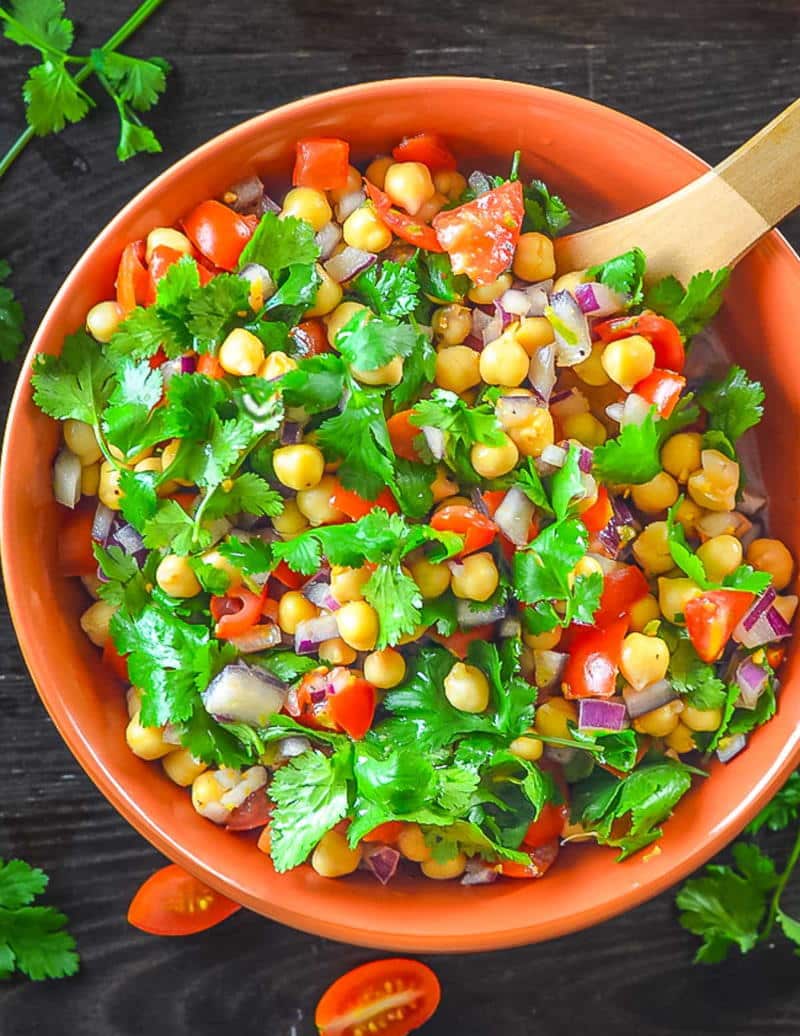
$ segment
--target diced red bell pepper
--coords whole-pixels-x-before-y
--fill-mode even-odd
[[[673,411],[686,385],[686,379],[682,376],[671,371],[655,367],[649,376],[634,385],[633,391],[651,404],[656,405],[659,417],[669,417]]]
[[[445,170],[455,170],[457,166],[456,159],[441,136],[436,133],[423,133],[405,137],[392,151],[392,155],[396,162],[419,162],[425,165],[433,172]]]
[[[187,235],[198,250],[217,267],[230,272],[235,268],[244,247],[252,235],[253,227],[247,219],[218,201],[209,199],[196,206],[183,221],[183,226]]]
[[[103,662],[123,683],[128,684],[130,683],[126,657],[118,652],[110,636],[103,646]]]
[[[309,357],[332,351],[324,324],[320,319],[313,318],[301,322],[291,329],[291,333],[297,353],[302,357]]]
[[[149,275],[154,288],[166,273],[169,268],[183,257],[184,253],[164,245],[158,245],[153,249],[148,266]]]
[[[403,829],[404,825],[401,821],[387,821],[379,825],[363,836],[362,841],[368,843],[379,843],[392,844],[396,841]]]
[[[423,434],[419,426],[411,422],[413,409],[395,412],[387,421],[387,429],[394,453],[399,457],[411,461],[420,462],[420,457],[414,444],[415,440]]]
[[[400,508],[388,487],[383,490],[374,501],[367,500],[354,491],[347,489],[337,480],[331,494],[331,502],[335,508],[341,511],[354,521],[358,520],[377,508],[381,508],[392,514],[398,513]]]
[[[249,795],[241,805],[232,810],[225,825],[227,830],[238,831],[251,830],[265,826],[271,818],[272,808],[264,788],[260,788]]]
[[[464,537],[464,546],[457,556],[463,557],[487,546],[493,542],[498,532],[498,527],[494,521],[474,508],[464,505],[455,504],[446,506],[437,511],[430,520],[430,526],[438,531],[449,531]]]
[[[494,624],[485,624],[469,630],[459,630],[448,636],[441,635],[433,627],[428,631],[428,635],[446,648],[460,659],[465,659],[470,644],[477,640],[491,641],[494,633]]]
[[[511,267],[519,238],[524,214],[522,184],[518,181],[507,182],[456,208],[438,213],[432,221],[440,246],[450,255],[454,274],[467,274],[476,285],[492,284],[505,271]]]
[[[275,578],[290,590],[298,590],[305,582],[307,577],[293,571],[285,561],[281,561],[272,573]]]
[[[523,844],[530,848],[538,848],[559,837],[569,816],[569,808],[566,803],[558,804],[546,803],[541,809],[537,818],[530,825],[523,839]]]
[[[639,334],[650,342],[655,352],[655,365],[660,368],[680,373],[685,365],[685,350],[682,337],[677,326],[669,319],[647,310],[639,315],[624,317],[614,317],[594,325],[593,332],[605,343]]]
[[[60,572],[66,576],[94,575],[97,571],[98,564],[93,552],[92,528],[94,519],[95,507],[90,505],[88,501],[82,501],[78,506],[63,517],[57,539],[57,548]]]
[[[342,189],[347,185],[349,169],[349,144],[340,138],[307,138],[296,142],[296,156],[292,180],[293,185],[313,188],[319,191],[336,190]]]
[[[122,253],[115,282],[117,301],[125,314],[130,313],[137,305],[146,306],[151,304],[155,298],[154,288],[145,264],[146,245],[144,240],[138,240],[127,245]]]
[[[559,841],[555,839],[539,847],[530,849],[528,853],[531,862],[527,865],[520,864],[513,861],[503,861],[499,866],[500,872],[503,876],[518,879],[528,879],[541,878],[552,865],[559,854]]]
[[[216,380],[222,379],[225,375],[225,371],[216,357],[209,353],[204,353],[199,357],[196,369],[196,373],[201,374]]]
[[[376,707],[376,694],[374,686],[361,678],[354,677],[351,682],[328,699],[328,705],[331,717],[338,727],[355,740],[361,740],[371,727]]]
[[[643,572],[636,565],[625,565],[604,574],[603,589],[599,606],[594,615],[594,623],[599,629],[629,613],[631,606],[649,593],[649,587]]]
[[[215,636],[220,639],[231,639],[240,637],[258,623],[262,615],[266,600],[267,588],[266,584],[260,595],[241,587],[223,596],[212,596],[210,603],[211,614],[215,621]]]
[[[570,645],[569,654],[562,680],[564,698],[574,699],[590,697],[608,698],[614,696],[623,641],[630,621],[627,616],[608,624],[604,629],[590,628],[575,634]]]
[[[747,612],[755,599],[755,595],[747,591],[724,590],[713,590],[704,593],[688,601],[684,607],[684,616],[690,640],[700,658],[707,663],[715,662],[721,655],[735,628]]]
[[[605,528],[613,517],[613,510],[606,487],[601,485],[598,489],[597,499],[593,505],[582,512],[579,516],[590,533],[597,533]]]

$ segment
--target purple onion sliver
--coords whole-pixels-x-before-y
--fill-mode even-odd
[[[767,672],[748,657],[741,662],[736,671],[736,682],[740,690],[740,695],[737,705],[749,709],[754,709],[761,695],[767,686],[769,679]]]
[[[180,372],[183,374],[190,374],[195,373],[197,367],[198,359],[196,354],[193,353],[180,356]]]
[[[346,246],[342,251],[324,263],[324,269],[333,280],[342,283],[350,280],[377,262],[377,255],[351,246]]]
[[[625,704],[621,702],[586,698],[580,700],[579,707],[578,727],[581,731],[590,729],[616,731],[623,730],[627,724],[627,712]]]
[[[742,733],[729,739],[727,743],[722,747],[718,748],[716,753],[720,762],[727,763],[742,751],[746,746],[746,738]]]
[[[467,886],[489,884],[494,883],[498,877],[498,870],[496,865],[491,865],[477,858],[473,857],[467,861],[464,873],[460,883]]]
[[[578,458],[578,465],[581,472],[585,474],[590,474],[592,470],[593,460],[593,451],[585,447],[581,447]]]
[[[773,586],[768,586],[753,604],[742,620],[743,628],[747,631],[751,630],[758,620],[773,603],[776,597],[776,592]]]
[[[314,689],[309,692],[309,697],[312,704],[319,704],[325,701],[328,695],[326,689]]]
[[[116,542],[128,555],[133,556],[146,549],[141,536],[138,532],[132,525],[126,523],[116,528],[112,533],[112,537]]]
[[[91,538],[105,547],[110,534],[115,515],[114,511],[101,502],[98,502],[93,521],[91,532]]]
[[[583,313],[590,314],[598,310],[600,306],[595,294],[591,283],[584,283],[578,285],[574,290],[574,296]]]
[[[281,206],[268,194],[264,191],[259,209],[261,215],[271,212],[277,214],[281,213]]]
[[[379,845],[369,851],[365,861],[367,866],[382,885],[387,885],[396,873],[400,859],[400,853],[392,847],[387,845]]]
[[[264,186],[259,177],[253,175],[234,184],[225,193],[224,198],[228,199],[232,195],[234,196],[232,201],[227,202],[234,211],[241,214],[255,214],[260,213],[264,195]]]
[[[623,688],[622,693],[629,717],[633,719],[651,712],[677,698],[678,694],[667,680],[663,679],[638,690],[627,685]]]
[[[303,426],[299,422],[289,421],[284,421],[281,430],[280,440],[282,445],[293,445],[301,442],[303,435]]]

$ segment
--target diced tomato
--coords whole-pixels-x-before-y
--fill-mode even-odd
[[[465,659],[470,644],[477,640],[484,640],[489,641],[493,638],[494,628],[493,624],[485,624],[469,630],[459,630],[448,636],[444,636],[432,629],[428,630],[428,635],[448,649],[453,654],[461,659]]]
[[[692,644],[702,660],[709,663],[716,661],[721,655],[735,628],[747,612],[755,599],[755,595],[747,591],[724,590],[713,590],[704,593],[688,601],[684,607],[684,615],[687,631]]]
[[[166,273],[169,268],[183,257],[184,253],[164,245],[158,245],[153,249],[148,267],[149,274],[154,288]]]
[[[489,516],[493,516],[497,509],[499,507],[506,495],[506,490],[486,490],[481,493]]]
[[[295,590],[300,588],[306,582],[307,577],[293,571],[285,561],[281,561],[272,573],[275,578],[290,590]]]
[[[185,511],[190,514],[192,513],[197,497],[196,493],[183,489],[173,493],[167,494],[167,498],[175,501]]]
[[[474,508],[464,505],[453,504],[443,507],[434,514],[430,520],[430,526],[438,531],[449,531],[464,537],[464,545],[458,556],[463,557],[491,544],[498,532],[498,527],[494,521]]]
[[[149,357],[148,363],[151,369],[157,369],[167,361],[167,355],[163,348],[159,347],[156,353]]]
[[[627,616],[608,624],[604,629],[590,628],[575,634],[572,640],[562,680],[564,697],[571,699],[591,697],[611,698],[615,692],[623,639],[628,629],[629,620]]]
[[[92,529],[96,508],[87,500],[80,503],[76,508],[65,515],[59,528],[57,547],[60,571],[66,576],[75,576],[92,575],[96,573],[98,564],[93,552]]]
[[[381,1036],[406,1036],[424,1024],[435,1013],[441,998],[440,985],[435,975],[426,965],[414,960],[396,958],[371,961],[346,973],[330,986],[318,1003],[315,1016],[315,1023],[320,1036],[354,1036],[356,1032],[371,1033],[381,1032]]]
[[[784,646],[780,645],[773,645],[765,648],[765,651],[768,664],[774,669],[778,668],[785,656],[786,651]]]
[[[532,848],[538,848],[559,837],[569,816],[569,808],[566,803],[558,804],[549,802],[542,807],[537,818],[530,825],[523,839],[523,845]]]
[[[365,180],[365,188],[375,207],[376,214],[397,237],[427,251],[438,252],[444,251],[433,228],[392,206],[391,201],[387,195],[373,184]]]
[[[654,368],[650,375],[636,384],[633,391],[648,402],[656,406],[660,417],[669,417],[674,409],[686,384],[686,379],[682,376],[671,371],[659,368]]]
[[[359,519],[377,508],[381,508],[392,514],[399,512],[399,507],[390,490],[386,488],[372,501],[367,500],[354,491],[346,489],[337,479],[331,495],[331,502],[335,508],[341,511],[354,521]]]
[[[103,647],[103,662],[124,683],[129,684],[130,682],[126,657],[120,654],[117,650],[110,636],[106,641]]]
[[[403,829],[404,825],[401,821],[388,821],[379,825],[363,836],[362,841],[368,843],[379,843],[392,844],[396,841]]]
[[[331,716],[337,726],[355,740],[363,738],[372,725],[376,706],[376,695],[374,686],[361,678],[354,677],[351,682],[328,699],[328,705]]]
[[[216,380],[222,379],[225,375],[225,372],[217,358],[209,353],[204,353],[199,358],[197,363],[196,372]]]
[[[420,458],[413,441],[423,434],[420,427],[412,423],[410,419],[413,414],[412,409],[397,412],[387,420],[387,428],[393,450],[397,456],[407,460],[419,462]]]
[[[458,167],[455,157],[439,134],[423,132],[403,139],[392,151],[393,158],[398,162],[421,162],[434,172],[444,170],[454,170]]]
[[[603,589],[599,606],[594,615],[594,623],[599,629],[629,613],[631,606],[649,593],[649,586],[643,572],[635,565],[623,565],[604,574]]]
[[[680,373],[685,365],[685,351],[682,337],[675,323],[667,318],[647,311],[631,317],[614,317],[593,325],[593,330],[605,343],[634,335],[640,335],[650,341],[655,351],[655,365],[660,368]]]
[[[260,788],[249,795],[241,805],[232,810],[225,825],[228,830],[239,831],[251,830],[265,826],[270,821],[272,808],[268,799],[265,788]]]
[[[116,288],[117,301],[125,314],[129,313],[138,305],[146,306],[154,302],[155,296],[152,282],[145,264],[146,247],[144,239],[128,244],[122,252],[115,284]]]
[[[244,247],[252,235],[253,231],[249,221],[218,201],[211,199],[199,204],[183,221],[184,230],[196,248],[216,266],[229,272],[235,268]]]
[[[336,190],[343,188],[347,185],[349,169],[349,143],[338,138],[309,138],[296,141],[296,156],[292,180],[293,185],[313,188],[319,191]]]
[[[220,639],[230,639],[240,637],[257,624],[262,615],[267,591],[266,584],[260,596],[243,587],[238,588],[223,596],[211,596],[210,607],[212,616],[215,620],[215,636]]]
[[[580,518],[590,533],[597,533],[606,527],[613,517],[613,510],[606,487],[601,485],[598,489],[597,499],[594,504],[580,514]]]
[[[559,841],[555,839],[535,848],[531,848],[528,854],[530,858],[530,865],[524,865],[510,861],[503,861],[500,865],[500,872],[503,876],[520,879],[530,879],[542,877],[555,861],[559,851]]]
[[[127,918],[131,925],[150,934],[165,936],[182,936],[194,934],[208,929],[223,921],[241,909],[240,905],[213,890],[181,868],[173,864],[159,870],[144,882],[135,895],[130,905]]]
[[[325,326],[320,319],[313,318],[302,322],[291,329],[291,333],[298,354],[302,357],[308,357],[331,351]]]
[[[450,255],[454,274],[467,274],[474,283],[479,285],[492,283],[505,271],[511,267],[524,216],[522,184],[518,181],[508,181],[461,206],[438,213],[432,221],[440,246]]]

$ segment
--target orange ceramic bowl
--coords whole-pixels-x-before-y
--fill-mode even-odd
[[[221,135],[176,164],[136,197],[90,245],[56,296],[33,342],[11,409],[2,470],[2,528],[5,577],[14,620],[25,658],[45,705],[80,764],[122,815],[163,853],[242,904],[280,922],[327,937],[387,949],[411,951],[479,951],[552,938],[604,920],[659,893],[701,865],[730,840],[779,787],[798,760],[800,734],[800,655],[794,650],[784,668],[778,715],[752,737],[746,750],[726,767],[718,763],[678,807],[656,852],[617,865],[614,851],[589,845],[567,847],[544,881],[504,881],[478,888],[425,880],[399,879],[384,889],[366,874],[338,881],[322,879],[307,865],[280,877],[250,839],[226,833],[194,813],[188,793],[169,782],[158,765],[141,762],[125,747],[125,700],[77,623],[86,600],[77,581],[60,578],[56,561],[59,513],[51,494],[50,460],[56,450],[57,426],[34,407],[28,382],[34,352],[59,352],[64,335],[80,327],[91,305],[110,296],[121,248],[156,225],[172,224],[193,205],[253,171],[262,174],[278,189],[289,181],[295,139],[313,134],[348,138],[358,161],[386,150],[405,133],[440,130],[463,160],[505,171],[512,151],[522,149],[524,170],[542,176],[573,204],[590,200],[595,212],[622,213],[656,201],[704,172],[704,163],[663,135],[619,113],[575,97],[527,85],[477,79],[427,78],[372,83],[322,94],[259,116]],[[800,556],[796,485],[800,471],[800,356],[787,345],[786,331],[800,325],[800,262],[780,234],[772,233],[737,268],[720,321],[735,355],[767,388],[767,413],[760,430],[774,531]]]

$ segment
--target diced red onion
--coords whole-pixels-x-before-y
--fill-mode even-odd
[[[287,687],[263,669],[239,661],[225,666],[211,682],[202,696],[205,709],[214,716],[222,716],[233,722],[241,722],[257,726],[265,726],[272,715],[280,712],[286,699]]]
[[[741,662],[736,671],[736,681],[740,690],[740,695],[735,704],[739,708],[754,709],[761,695],[768,685],[769,677],[767,672],[748,657]]]
[[[460,579],[467,570],[462,562],[455,559],[450,559],[445,562],[453,575]]]
[[[122,548],[124,552],[130,556],[136,556],[146,551],[145,545],[139,532],[131,525],[126,522],[117,526],[112,530],[111,539],[115,542]]]
[[[586,317],[570,292],[563,290],[549,295],[549,305],[545,312],[553,328],[556,345],[556,362],[558,366],[574,366],[588,358],[591,352],[591,338]]]
[[[439,461],[444,457],[445,447],[445,440],[444,433],[441,429],[430,426],[422,426],[420,430],[424,437],[428,447],[434,460]]]
[[[115,515],[114,511],[101,502],[98,502],[93,521],[91,532],[91,538],[105,547],[108,540]]]
[[[588,552],[587,557],[594,559],[600,566],[604,575],[625,567],[623,564],[602,554],[598,553]]]
[[[651,404],[638,394],[631,392],[624,402],[622,412],[620,424],[622,429],[630,425],[641,425],[647,417],[651,409]]]
[[[566,394],[551,398],[550,407],[553,417],[562,422],[569,417],[590,412],[590,406],[587,397],[578,389],[572,389]]]
[[[327,223],[316,233],[315,238],[316,243],[320,250],[320,258],[323,262],[330,258],[334,250],[342,238],[342,230],[338,223],[331,220]]]
[[[554,444],[549,444],[543,448],[540,458],[543,462],[555,468],[561,468],[565,463],[568,451]]]
[[[716,753],[720,762],[725,763],[730,761],[746,747],[746,739],[743,734],[739,734],[726,740],[726,743],[718,748]]]
[[[298,735],[292,735],[277,742],[276,762],[284,761],[301,755],[311,748],[311,743],[308,738]]]
[[[527,315],[530,307],[530,299],[526,292],[512,288],[506,291],[498,300],[499,304],[504,311],[515,316],[519,317]]]
[[[765,506],[767,501],[766,496],[754,492],[746,487],[742,492],[738,505],[739,509],[744,513],[751,516],[755,514]]]
[[[379,844],[368,848],[364,855],[364,866],[370,870],[382,885],[387,885],[395,875],[401,858],[399,851],[388,845]]]
[[[522,629],[520,620],[512,616],[507,616],[501,623],[499,630],[499,636],[504,639],[512,638],[516,638],[521,636]]]
[[[311,703],[317,705],[327,700],[328,697],[333,693],[333,689],[328,684],[324,687],[316,687],[309,692],[309,696]]]
[[[330,583],[324,578],[318,582],[312,580],[305,584],[302,591],[303,595],[310,601],[319,607],[331,611],[337,611],[341,606],[340,602],[334,597]]]
[[[495,316],[493,316],[485,326],[481,335],[484,347],[499,338],[504,328],[511,320],[504,320],[504,315],[502,310],[496,309]]]
[[[248,263],[238,272],[237,276],[258,287],[265,299],[269,298],[276,292],[277,288],[268,270],[260,264],[254,263]]]
[[[651,712],[676,699],[678,694],[667,680],[663,679],[637,690],[628,685],[623,686],[622,694],[629,717],[633,719]]]
[[[581,472],[585,474],[591,474],[593,463],[593,454],[591,449],[581,446],[578,458],[578,465]]]
[[[583,312],[595,318],[601,318],[609,316],[623,310],[628,300],[628,296],[614,292],[604,284],[599,282],[586,282],[578,285],[574,290],[574,297]]]
[[[220,800],[220,804],[230,813],[245,802],[252,794],[265,786],[267,782],[267,772],[264,766],[253,766],[243,772],[232,788],[225,793]]]
[[[467,860],[464,873],[459,884],[468,886],[475,885],[481,885],[494,883],[497,880],[499,873],[497,865],[489,864],[477,857],[473,857]]]
[[[228,638],[230,643],[242,654],[248,654],[266,650],[281,644],[282,640],[281,630],[278,625],[272,622],[253,626],[246,632],[236,637]]]
[[[493,189],[494,185],[492,179],[482,172],[478,170],[474,170],[470,175],[468,179],[468,184],[471,190],[478,196],[486,193]]]
[[[223,197],[227,204],[236,212],[242,214],[260,214],[264,191],[264,185],[258,176],[251,176],[238,182],[230,187]]]
[[[471,334],[483,343],[483,331],[490,322],[492,318],[483,310],[476,306],[472,311],[472,319]]]
[[[303,435],[303,427],[300,423],[291,421],[284,421],[281,430],[280,440],[282,445],[293,445],[301,442]]]
[[[546,405],[550,401],[553,388],[556,382],[555,359],[555,345],[549,344],[540,347],[534,351],[530,361],[528,379],[536,393]]]
[[[366,201],[366,193],[362,188],[358,188],[342,196],[336,206],[336,216],[339,223],[345,223],[343,222]]]
[[[464,340],[463,344],[474,351],[479,352],[483,351],[484,345],[482,338],[470,333]]]
[[[313,653],[316,646],[325,641],[338,637],[338,628],[335,614],[328,614],[301,621],[297,626],[295,632],[295,649],[298,654],[308,654]]]
[[[584,698],[579,701],[578,729],[583,730],[600,730],[619,731],[624,729],[628,724],[628,720],[626,706],[623,702],[598,699]]]
[[[332,279],[340,283],[348,281],[376,263],[378,257],[374,254],[351,246],[346,246],[342,251],[331,258],[323,264],[326,271]]]
[[[517,314],[507,311],[502,305],[499,299],[494,302],[495,314],[500,322],[500,334],[503,331],[518,318]]]
[[[543,316],[548,303],[548,298],[553,286],[553,279],[544,281],[529,285],[523,289],[529,300],[528,316]]]
[[[495,409],[497,417],[504,429],[517,428],[526,423],[532,418],[536,411],[541,411],[543,407],[542,401],[534,395],[519,395],[509,394],[498,399]]]
[[[177,745],[181,744],[180,728],[175,724],[171,723],[167,723],[162,730],[162,740],[168,744]]]
[[[791,628],[774,606],[776,594],[774,589],[771,585],[760,595],[740,622],[734,631],[733,638],[747,648],[753,648],[769,642],[784,639],[791,636]]]
[[[80,500],[81,494],[81,488],[82,466],[79,457],[64,447],[56,457],[53,470],[53,491],[56,501],[66,507],[74,509]]]
[[[265,191],[262,197],[259,214],[263,215],[269,212],[277,214],[281,213],[281,206]]]
[[[512,487],[508,491],[494,514],[494,520],[501,531],[515,546],[520,547],[525,546],[529,540],[529,531],[534,512],[534,505],[522,490],[517,487]]]
[[[569,657],[567,653],[547,650],[534,650],[534,673],[537,686],[541,688],[550,687],[560,679]]]
[[[621,402],[609,404],[605,409],[606,415],[612,420],[618,423],[621,423],[623,416],[624,406]]]
[[[507,606],[503,604],[494,605],[487,608],[471,608],[472,602],[460,598],[457,602],[457,619],[460,626],[465,629],[469,629],[499,621],[505,617],[507,610]]]

